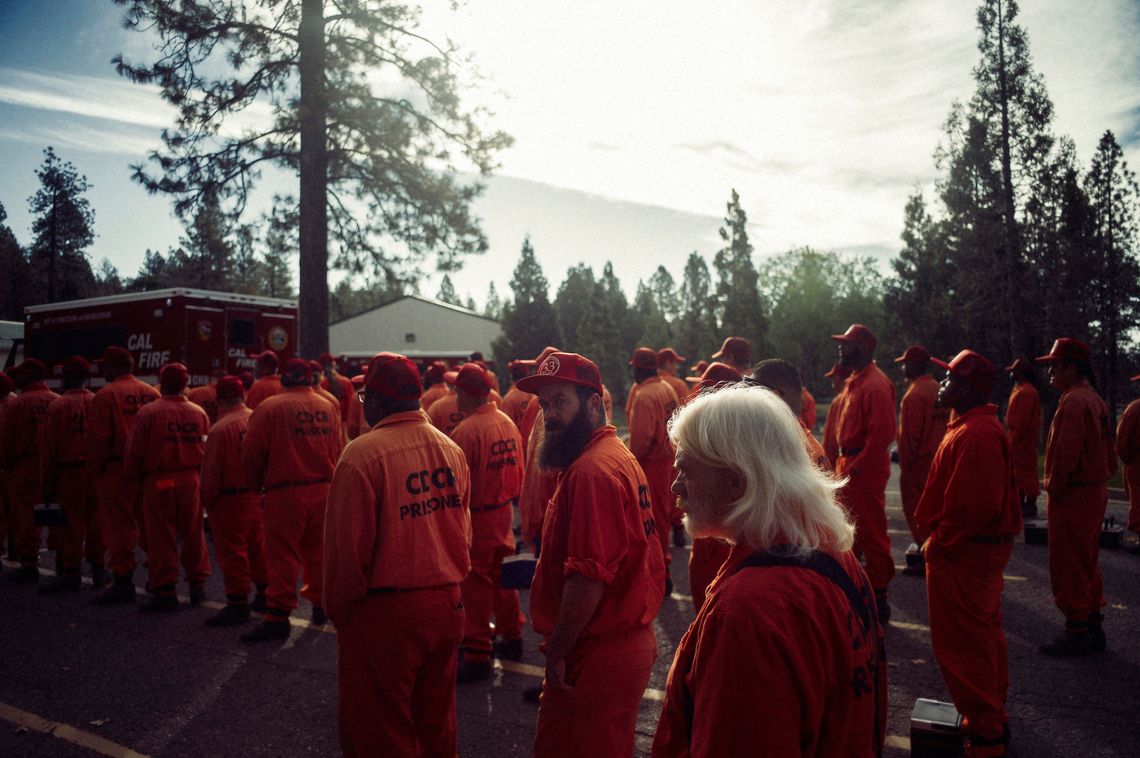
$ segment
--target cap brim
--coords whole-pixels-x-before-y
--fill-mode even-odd
[[[951,368],[949,363],[936,358],[931,357],[930,362],[943,369],[948,370]]]
[[[904,363],[907,359],[907,358],[905,354],[904,355],[897,357],[894,359],[894,363]]]
[[[1033,360],[1037,363],[1046,363],[1053,362],[1059,360],[1059,357],[1050,354],[1038,357]]]
[[[1011,372],[1020,368],[1015,365],[1016,364],[1012,364],[1002,369],[1007,372]]]
[[[1130,378],[1130,381],[1140,381],[1140,375],[1135,375]]]
[[[715,359],[717,359],[725,355],[725,351],[723,350],[719,350],[719,351],[711,355],[710,358]]]

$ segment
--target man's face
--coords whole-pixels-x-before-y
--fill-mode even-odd
[[[926,363],[907,359],[903,364],[904,377],[909,381],[912,381],[926,373]]]
[[[946,376],[941,383],[937,397],[937,406],[943,408],[955,408],[960,405],[968,388],[966,380],[952,372],[948,372]]]
[[[723,523],[729,509],[729,505],[739,498],[741,491],[741,475],[731,469],[708,464],[688,454],[680,447],[676,453],[674,466],[678,471],[670,490],[679,498],[679,505],[683,512],[686,528],[693,537],[713,537],[724,536]]]
[[[540,406],[543,410],[545,426],[548,436],[550,432],[556,433],[566,427],[574,418],[578,414],[581,404],[574,386],[567,383],[547,386],[539,391],[538,395]]]
[[[839,361],[841,365],[851,368],[859,366],[863,359],[864,351],[864,347],[861,343],[850,341],[839,341],[838,345]]]
[[[538,394],[538,399],[544,415],[544,437],[540,454],[540,463],[544,468],[564,470],[578,458],[593,435],[592,409],[589,404],[582,404],[573,384],[554,384],[541,389]],[[597,397],[600,404],[600,397],[594,395],[590,400],[591,404]]]
[[[1079,376],[1076,364],[1062,360],[1053,361],[1048,364],[1048,375],[1051,386],[1061,391],[1068,389],[1078,382]]]
[[[669,375],[677,375],[678,364],[677,362],[669,359],[664,359],[659,365],[660,370]]]

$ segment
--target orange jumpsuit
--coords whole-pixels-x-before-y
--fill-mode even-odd
[[[516,387],[512,386],[503,399],[501,410],[508,415],[514,423],[518,426],[520,425],[524,416],[529,403],[537,400],[533,394],[524,392],[520,390]]]
[[[814,428],[816,421],[816,403],[814,398],[806,387],[801,387],[801,398],[802,406],[800,418],[803,423],[809,430]]]
[[[833,469],[837,463],[839,446],[838,439],[838,420],[841,414],[842,406],[846,391],[841,390],[833,399],[828,409],[822,436],[822,445],[830,465]]]
[[[683,379],[663,371],[659,371],[658,374],[674,391],[679,399],[683,399],[687,397],[690,391],[690,385]]]
[[[1129,511],[1127,528],[1133,532],[1140,532],[1140,399],[1129,404],[1119,421],[1116,434],[1116,452],[1123,466],[1123,478],[1125,489],[1129,499]]]
[[[849,479],[840,495],[857,528],[855,551],[862,554],[868,576],[877,592],[883,593],[895,573],[887,530],[885,507],[885,489],[890,473],[889,446],[896,436],[895,387],[874,362],[849,376],[845,389],[845,397],[837,425],[838,457],[835,474]]]
[[[926,580],[932,646],[953,703],[966,718],[968,733],[990,740],[999,740],[1008,721],[1005,704],[1009,681],[1006,639],[1002,624],[1001,601],[1004,569],[1011,555],[1014,537],[1021,529],[1021,513],[1010,474],[1012,457],[1009,442],[996,414],[996,405],[982,405],[954,418],[934,458],[929,477],[914,517],[917,531],[925,538]]]
[[[1011,445],[1013,476],[1021,495],[1036,498],[1040,493],[1040,485],[1038,475],[1038,448],[1042,423],[1042,412],[1039,393],[1032,383],[1024,381],[1015,385],[1010,395],[1005,420],[1005,424]]]
[[[33,567],[37,565],[42,536],[41,529],[34,526],[34,505],[43,501],[43,491],[41,473],[41,446],[44,422],[48,407],[60,396],[48,388],[44,382],[35,382],[25,387],[19,396],[6,402],[4,423],[0,430],[4,434],[0,444],[0,465],[5,471],[8,486],[10,538],[22,567]]]
[[[274,374],[272,375],[267,375],[257,379],[249,389],[245,396],[245,403],[251,410],[256,408],[259,404],[269,397],[275,396],[284,392],[284,388],[281,383],[280,375]]]
[[[321,381],[320,387],[329,392],[333,400],[338,406],[341,415],[342,425],[347,425],[353,403],[360,405],[350,379],[338,373],[334,375],[339,392],[333,392],[333,387],[326,375]]]
[[[108,567],[116,577],[129,577],[136,568],[135,546],[146,547],[142,506],[142,493],[124,471],[124,459],[128,435],[140,409],[159,398],[159,391],[130,374],[116,377],[97,392],[91,406],[88,425],[88,444],[87,463],[89,473],[96,483],[103,526],[103,539],[108,551]]]
[[[542,413],[540,404],[535,397],[535,400],[527,405],[522,419],[519,425],[520,432],[524,445],[528,452],[528,459],[531,448],[530,439],[535,428],[542,425]]]
[[[909,383],[901,402],[898,430],[898,454],[900,470],[900,492],[904,516],[916,544],[922,544],[914,524],[914,513],[924,488],[932,460],[945,432],[949,411],[937,407],[938,382],[928,374],[923,374]]]
[[[164,395],[139,410],[127,441],[124,473],[129,479],[141,483],[149,568],[148,588],[154,595],[174,595],[178,576],[179,558],[190,586],[201,585],[211,573],[203,528],[203,514],[198,492],[200,471],[208,422],[205,411],[182,396]],[[182,539],[181,553],[178,546],[178,536]]]
[[[514,508],[521,492],[524,471],[520,436],[513,422],[489,400],[461,422],[450,435],[464,453],[470,473],[470,506],[472,527],[471,570],[461,587],[466,614],[465,632],[461,650],[464,659],[475,662],[490,661],[492,647],[491,618],[494,614],[496,631],[506,639],[521,639],[523,622],[517,590],[505,590],[500,587],[500,568],[503,558],[515,554],[515,542],[512,530]]]
[[[211,425],[217,421],[218,417],[217,390],[216,384],[208,384],[210,385],[201,386],[190,389],[187,394],[188,399],[200,407],[206,412]]]
[[[459,447],[430,425],[425,413],[414,411],[389,415],[347,447],[334,473],[326,515],[324,605],[337,628],[340,745],[346,756],[456,756],[456,651],[463,634],[464,614],[459,585],[470,569],[471,524],[468,468]]]
[[[674,474],[673,466],[674,450],[668,438],[666,424],[679,403],[679,399],[672,387],[659,376],[653,376],[639,383],[636,395],[629,407],[629,447],[641,466],[649,483],[654,522],[661,544],[666,566],[672,562],[669,540],[677,498],[670,492]]]
[[[428,407],[427,411],[432,424],[446,435],[450,435],[456,426],[464,419],[465,415],[458,407],[458,398],[456,393],[449,393]]]
[[[86,427],[94,394],[85,388],[67,391],[48,407],[44,422],[41,464],[45,490],[53,491],[67,519],[67,523],[59,528],[61,535],[62,564],[59,568],[62,575],[78,576],[82,559],[86,557],[95,574],[105,562],[102,528],[97,499],[86,465],[87,445]]]
[[[530,407],[538,409],[533,429],[526,444],[525,469],[519,504],[521,535],[523,540],[538,547],[541,539],[543,524],[548,503],[555,490],[558,480],[558,472],[542,469],[539,462],[540,452],[545,434],[544,415],[535,400]]]
[[[534,756],[622,756],[632,754],[637,711],[656,655],[656,642],[651,626],[663,600],[664,564],[658,540],[652,539],[655,529],[647,479],[635,459],[617,437],[615,427],[607,425],[597,429],[581,455],[562,473],[543,526],[542,547],[530,596],[531,621],[537,633],[550,637],[558,621],[566,576],[574,573],[605,584],[598,607],[565,659],[567,690],[554,690],[544,681],[535,739]]]
[[[1062,394],[1050,428],[1046,451],[1044,485],[1047,497],[1049,567],[1055,604],[1074,626],[1082,625],[1105,604],[1099,560],[1099,539],[1107,503],[1106,483],[1116,471],[1116,460],[1107,406],[1087,382],[1082,381]]]
[[[448,387],[445,382],[440,381],[423,391],[420,400],[421,408],[426,411],[438,400],[448,394]]]
[[[855,619],[850,600],[836,584],[811,569],[787,566],[740,567],[754,550],[736,545],[709,590],[709,597],[678,646],[670,671],[652,750],[654,758],[742,756],[879,756],[884,742],[887,710],[886,662],[881,654],[881,630],[868,608],[868,626]],[[854,556],[848,552],[832,556],[858,590],[870,596],[868,581]]]
[[[296,386],[266,400],[251,416],[242,453],[242,460],[250,485],[264,492],[263,511],[268,579],[267,612],[272,620],[283,621],[297,606],[297,571],[302,568],[304,583],[300,594],[317,607],[321,601],[322,564],[323,556],[322,541],[325,503],[333,470],[345,444],[338,412],[308,386]]]
[[[252,411],[248,407],[241,406],[223,411],[221,418],[211,426],[205,447],[201,471],[200,500],[209,519],[218,562],[223,574],[227,602],[240,605],[248,602],[251,584],[263,589],[267,584],[264,529],[260,495],[250,487],[242,462],[241,451]]]
[[[349,440],[354,439],[367,431],[369,428],[363,413],[363,403],[354,399],[353,403],[351,404],[345,430]]]

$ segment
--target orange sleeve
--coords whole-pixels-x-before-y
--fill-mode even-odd
[[[802,403],[801,418],[803,422],[809,429],[815,426],[816,420],[816,404],[814,398],[806,387],[801,387],[801,399]]]
[[[1135,401],[1127,407],[1118,424],[1116,436],[1116,452],[1122,463],[1129,466],[1136,461],[1138,451],[1137,434],[1140,429],[1140,401]]]
[[[384,481],[375,481],[356,465],[349,462],[342,462],[334,471],[327,502],[324,531],[323,604],[331,619],[339,626],[345,622],[352,603],[366,595],[369,588],[369,575],[377,533],[377,503],[381,503]]]
[[[591,470],[563,480],[567,487],[566,502],[574,504],[573,518],[569,522],[566,559],[563,565],[564,575],[579,574],[608,585],[615,579],[622,559],[629,550],[629,544],[622,488],[617,480],[607,472]]]
[[[846,470],[854,475],[860,474],[868,462],[877,466],[880,458],[886,459],[888,446],[896,437],[896,424],[893,393],[889,384],[884,380],[882,384],[869,382],[860,387],[859,397],[853,397],[845,403],[843,425],[846,429],[848,412],[853,413],[856,420],[857,427],[865,429],[861,450],[850,463]]]
[[[1044,474],[1044,482],[1047,493],[1055,497],[1064,490],[1077,468],[1084,439],[1084,415],[1079,403],[1074,403],[1071,397],[1064,395],[1061,400],[1053,419],[1050,434]]]

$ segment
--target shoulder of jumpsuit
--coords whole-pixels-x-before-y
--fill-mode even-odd
[[[234,426],[240,426],[245,422],[247,422],[252,413],[247,407],[242,409],[232,411],[220,417],[209,427],[209,435],[216,435],[225,431]]]
[[[799,628],[804,621],[813,625],[820,620],[816,599],[834,588],[831,582],[815,572],[807,569],[788,566],[743,568],[724,577],[714,593],[706,599],[707,615],[730,625],[745,624],[758,631],[768,631],[773,633],[772,641],[785,640],[785,644],[794,644],[793,638],[799,635],[788,635],[789,628]],[[742,555],[729,557],[737,566],[755,552],[745,547]],[[840,558],[836,558],[844,568],[848,569]],[[842,607],[848,607],[845,598]]]
[[[947,428],[959,428],[968,425],[973,426],[977,426],[979,422],[985,423],[985,419],[990,418],[996,420],[997,412],[997,406],[991,403],[987,403],[970,409],[966,413],[957,415],[950,423],[949,421]]]
[[[390,447],[394,434],[399,441],[399,435],[404,435],[416,429],[423,429],[428,433],[434,433],[432,439],[441,438],[450,445],[454,444],[450,439],[441,433],[431,423],[426,413],[421,410],[409,410],[388,415],[367,429],[367,433],[363,433],[349,442],[342,454],[342,461],[347,456],[366,454],[375,455],[376,448],[385,449]],[[412,449],[401,444],[401,449]],[[349,449],[355,451],[350,454]]]

